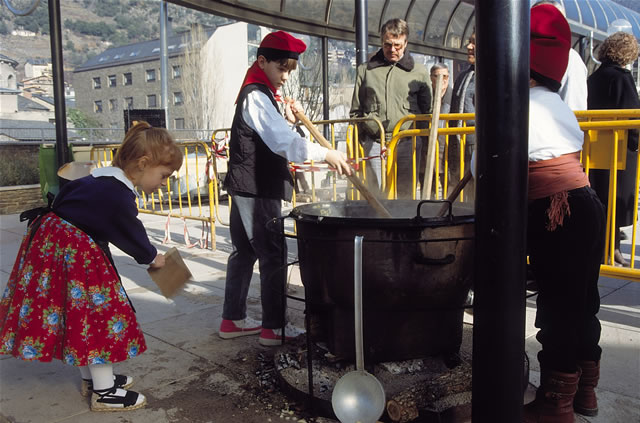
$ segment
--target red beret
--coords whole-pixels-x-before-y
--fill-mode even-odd
[[[530,69],[535,72],[560,84],[568,64],[569,50],[571,46],[571,31],[568,22],[559,10],[551,4],[544,4],[531,8],[530,26],[531,30],[530,49]]]
[[[306,44],[301,40],[294,37],[288,33],[283,31],[277,31],[267,34],[262,41],[258,50],[258,55],[263,55],[269,59],[290,58],[298,59],[299,55],[306,50]],[[271,54],[270,58],[267,54]]]

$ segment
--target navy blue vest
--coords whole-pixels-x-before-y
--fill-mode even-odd
[[[244,120],[242,116],[242,105],[248,94],[254,90],[260,90],[270,98],[274,107],[279,109],[269,88],[261,84],[251,84],[244,87],[239,94],[231,130],[229,149],[229,167],[224,183],[226,189],[241,194],[265,198],[291,200],[293,189],[293,179],[289,170],[287,159],[271,151],[260,137]]]

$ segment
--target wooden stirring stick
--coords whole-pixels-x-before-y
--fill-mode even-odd
[[[462,190],[471,179],[473,176],[471,173],[470,169],[467,169],[462,179],[456,185],[453,190],[447,198],[447,202],[444,203],[436,216],[437,217],[442,217],[445,213],[449,207],[449,203],[453,204]]]
[[[375,196],[371,193],[360,179],[356,175],[352,167],[351,175],[347,175],[347,177],[351,183],[355,186],[379,215],[386,218],[393,218],[389,212]],[[315,139],[323,146],[329,149],[333,149],[332,145],[328,142],[320,132],[306,116],[302,111],[294,111],[292,107],[292,110],[296,118],[300,120],[303,124],[310,132]]]

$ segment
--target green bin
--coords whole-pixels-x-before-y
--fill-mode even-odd
[[[38,162],[42,198],[46,203],[47,199],[47,193],[50,192],[55,195],[57,195],[59,191],[59,179],[57,175],[57,168],[58,170],[55,145],[50,145],[44,144],[39,147]],[[69,155],[71,160],[73,161],[73,146],[69,144]]]

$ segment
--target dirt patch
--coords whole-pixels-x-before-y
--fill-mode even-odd
[[[240,423],[288,421],[295,422],[316,422],[327,419],[318,419],[306,412],[303,406],[286,397],[278,387],[275,377],[270,370],[273,366],[273,358],[277,349],[258,352],[254,349],[243,351],[235,358],[225,365],[203,373],[196,379],[192,379],[179,387],[170,396],[162,398],[147,394],[148,400],[147,408],[165,409],[170,422],[181,422],[204,423],[218,421],[229,423]]]

